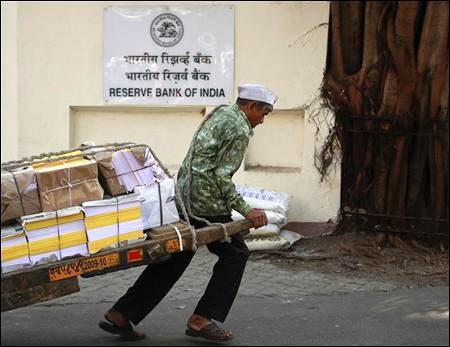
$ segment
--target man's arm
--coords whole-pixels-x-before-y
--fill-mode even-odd
[[[222,193],[222,195],[230,208],[236,210],[252,222],[255,228],[257,228],[267,224],[267,218],[263,210],[256,209],[252,209],[249,205],[237,192],[234,184],[232,181],[232,177],[239,168],[243,160],[246,149],[248,145],[248,137],[244,134],[239,134],[229,137],[220,150],[218,154],[217,162],[218,164],[215,171],[216,181]]]
[[[250,212],[251,208],[237,192],[234,183],[231,181],[233,176],[239,168],[243,160],[245,151],[248,145],[248,137],[244,134],[236,134],[228,137],[222,145],[218,153],[216,161],[217,165],[215,170],[216,182],[228,207],[237,211],[245,216]]]

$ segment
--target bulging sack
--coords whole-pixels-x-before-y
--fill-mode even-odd
[[[287,220],[286,216],[280,213],[272,211],[269,211],[265,210],[265,211],[268,221],[269,224],[275,224],[281,226],[285,224],[286,224]],[[239,212],[233,210],[232,213],[232,217],[233,221],[236,221],[245,219],[244,215],[243,217]]]
[[[280,233],[280,227],[274,224],[268,224],[258,229],[251,228],[249,232],[245,237],[246,239],[249,238],[265,238],[278,236]]]
[[[272,191],[265,189],[256,188],[245,185],[237,185],[236,188],[237,191],[252,208],[257,208],[265,210],[277,212],[286,215],[288,209],[289,199],[289,195],[286,193]]]
[[[173,179],[166,179],[162,181],[148,186],[138,186],[134,188],[134,192],[138,193],[142,199],[141,206],[141,215],[144,226],[144,230],[154,227],[176,222],[180,220],[175,201],[175,188]]]
[[[271,237],[255,238],[249,238],[244,240],[250,252],[251,251],[277,250],[284,250],[289,248],[290,244],[288,240],[279,235]]]
[[[1,172],[1,222],[9,221],[24,215],[40,213],[42,209],[39,197],[36,175],[34,171],[31,167],[24,167],[10,172],[4,171]]]

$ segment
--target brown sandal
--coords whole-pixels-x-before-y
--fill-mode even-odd
[[[123,327],[119,327],[112,323],[105,315],[105,321],[100,321],[99,326],[101,329],[110,333],[119,335],[121,340],[126,341],[134,341],[141,340],[146,338],[146,334],[136,332],[133,328],[130,323]]]
[[[185,330],[186,335],[193,337],[200,337],[210,341],[227,341],[233,339],[233,334],[229,330],[219,327],[215,322],[211,322],[199,330],[195,330],[189,327]]]

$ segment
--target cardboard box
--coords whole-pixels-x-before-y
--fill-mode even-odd
[[[93,157],[96,161],[98,166],[99,174],[99,180],[106,193],[112,196],[115,196],[126,193],[125,187],[121,185],[117,177],[117,175],[112,165],[112,159],[114,152],[109,150],[108,152],[104,152],[96,153]]]
[[[76,158],[65,161],[60,161],[52,163],[36,168],[36,172],[42,209],[45,212],[53,211],[73,206],[77,206],[88,201],[103,199],[103,190],[98,180],[97,163],[93,160]]]
[[[42,212],[42,209],[39,197],[36,174],[31,167],[24,167],[11,172],[3,171],[1,173],[1,223],[15,219],[22,216]]]

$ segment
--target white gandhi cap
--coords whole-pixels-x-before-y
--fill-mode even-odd
[[[262,85],[256,84],[245,84],[238,86],[238,94],[239,98],[257,101],[263,102],[269,104],[273,106],[278,98],[274,93]]]

